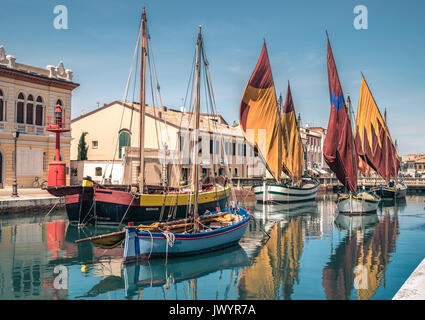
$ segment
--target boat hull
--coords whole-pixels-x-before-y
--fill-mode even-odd
[[[391,198],[402,198],[406,196],[407,192],[407,188],[408,187],[404,186],[400,188],[397,188],[385,186],[377,186],[379,187],[375,187],[371,188],[371,191],[375,192],[376,194],[382,198],[388,199]]]
[[[187,208],[188,204],[193,202],[189,194],[175,194],[171,195],[151,194],[144,195],[140,198],[125,191],[88,188],[83,188],[80,193],[65,195],[65,202],[68,218],[71,223],[79,223],[88,224],[92,223],[103,224],[113,224],[133,222],[137,224],[155,221],[163,221],[175,219],[186,218]],[[212,211],[216,211],[217,207],[221,209],[226,207],[228,198],[230,194],[230,188],[224,188],[217,192],[213,191],[199,193],[199,212]]]
[[[319,182],[315,180],[314,186],[307,188],[302,188],[284,185],[274,184],[266,184],[253,186],[252,189],[255,195],[257,202],[276,202],[280,203],[295,202],[314,200],[316,197],[319,186]]]
[[[125,236],[124,262],[154,258],[191,255],[213,251],[232,246],[238,243],[242,237],[248,225],[251,216],[247,212],[244,208],[240,208],[239,214],[244,218],[242,220],[232,225],[211,231],[191,234],[174,234],[174,241],[171,247],[164,233],[153,233],[140,231],[136,228],[127,228]],[[225,211],[233,212],[234,209],[228,208]]]
[[[343,195],[338,197],[337,202],[337,208],[340,213],[351,214],[358,214],[376,212],[380,202],[379,198],[374,199],[370,199],[358,198],[354,196],[347,195]]]

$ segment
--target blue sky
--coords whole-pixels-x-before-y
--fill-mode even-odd
[[[327,78],[325,30],[328,30],[344,93],[349,93],[356,108],[362,71],[380,108],[387,108],[391,135],[399,143],[399,153],[425,152],[425,127],[424,123],[425,91],[425,42],[423,38],[425,31],[425,2],[421,0],[400,1],[356,0],[305,0],[289,1],[281,0],[243,1],[169,0],[125,1],[41,0],[35,1],[3,0],[0,15],[0,44],[21,63],[43,67],[63,60],[65,67],[73,70],[75,82],[81,85],[73,93],[73,117],[80,115],[82,109],[88,112],[101,105],[123,97],[137,35],[142,6],[146,6],[154,56],[164,104],[171,108],[180,108],[185,94],[194,51],[198,25],[202,25],[206,51],[210,64],[217,107],[227,121],[237,120],[239,106],[243,91],[257,61],[265,37],[267,44],[277,93],[286,94],[287,81],[290,80],[296,112],[300,112],[304,124],[326,127],[330,108]],[[52,9],[57,5],[65,5],[68,10],[68,30],[58,30],[53,27],[54,14]],[[352,24],[356,15],[353,11],[356,5],[365,5],[368,10],[368,30],[356,30]]]

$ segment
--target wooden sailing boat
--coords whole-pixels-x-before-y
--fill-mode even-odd
[[[155,223],[149,226],[140,225],[136,227],[130,226],[119,233],[120,240],[117,233],[108,234],[96,237],[79,240],[79,242],[89,240],[100,247],[107,242],[111,248],[110,242],[116,242],[118,246],[124,238],[125,244],[123,258],[125,262],[141,259],[148,259],[156,257],[164,257],[184,255],[191,255],[216,250],[234,245],[240,240],[244,233],[251,217],[247,210],[236,205],[212,213],[207,211],[201,215],[200,203],[199,199],[201,195],[199,191],[199,166],[197,145],[199,142],[196,129],[195,130],[193,164],[193,207],[189,206],[188,212],[191,217],[183,220],[164,223]],[[196,51],[195,85],[196,89],[195,108],[195,128],[199,130],[200,114],[200,92],[201,70],[202,65],[208,65],[205,59],[201,27],[199,28]]]
[[[405,197],[407,191],[407,187],[402,181],[398,181],[398,173],[400,166],[400,160],[395,145],[392,141],[387,124],[386,109],[383,118],[371,92],[362,73],[360,93],[355,126],[355,139],[357,151],[361,158],[378,174],[386,181],[387,185],[381,185],[370,189],[383,198],[400,198]]]
[[[323,153],[326,162],[330,168],[344,186],[348,192],[337,196],[337,206],[340,213],[363,213],[376,211],[381,199],[373,193],[365,191],[357,192],[358,158],[354,141],[351,123],[351,115],[348,113],[343,94],[329,39],[327,37],[327,61],[329,88],[331,107],[327,133],[324,144]],[[348,108],[351,108],[350,103],[350,99],[348,98],[349,103]]]
[[[145,8],[143,9],[139,33],[140,45],[140,67],[141,71],[140,100],[140,155],[139,178],[138,186],[126,185],[106,185],[96,184],[85,178],[81,186],[48,187],[48,192],[56,196],[64,197],[69,220],[84,225],[88,223],[109,224],[125,224],[129,222],[142,223],[148,221],[176,219],[186,217],[187,206],[193,203],[194,199],[198,202],[196,207],[202,212],[206,210],[213,211],[217,208],[224,208],[227,204],[230,193],[230,184],[226,183],[222,184],[216,183],[203,185],[193,191],[200,196],[193,197],[191,187],[184,189],[177,187],[152,186],[145,183],[144,149],[145,131],[145,82],[146,58],[149,54],[150,37],[147,33],[147,22]]]
[[[240,107],[240,124],[245,137],[251,144],[255,146],[266,163],[266,167],[275,180],[275,183],[269,184],[265,181],[260,185],[255,185],[252,189],[258,202],[294,202],[315,199],[320,182],[315,178],[303,177],[304,151],[295,113],[289,82],[286,99],[282,116],[280,113],[281,99],[277,102],[267,49],[264,43],[260,57],[243,95]],[[260,141],[259,134],[263,130],[266,134],[265,144]],[[280,178],[283,171],[290,179],[284,183]]]

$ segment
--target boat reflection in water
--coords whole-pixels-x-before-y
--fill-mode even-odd
[[[270,237],[265,244],[258,248],[257,252],[253,254],[252,264],[243,270],[238,284],[239,299],[264,299],[268,300],[281,299],[291,299],[295,282],[298,282],[298,277],[300,266],[300,261],[304,245],[304,231],[305,226],[314,220],[318,210],[316,201],[310,201],[301,203],[275,204],[264,205],[260,204],[255,207],[254,216],[258,219],[264,219],[269,222],[273,222],[269,235]]]
[[[317,214],[318,209],[316,200],[310,200],[310,201],[287,203],[279,203],[267,204],[257,203],[254,210],[253,214],[256,219],[260,219],[270,221],[280,221],[289,217],[296,216],[312,214]]]
[[[396,205],[392,210],[381,206],[375,214],[368,215],[352,216],[338,215],[335,221],[335,225],[340,229],[347,231],[346,235],[333,252],[328,263],[327,263],[322,272],[322,284],[324,288],[327,299],[338,300],[344,300],[353,299],[366,300],[374,297],[378,289],[385,281],[385,273],[390,260],[391,255],[395,250],[396,241],[399,233],[398,220],[398,209]]]
[[[335,224],[340,230],[344,230],[353,231],[358,230],[362,231],[374,227],[379,221],[377,213],[359,215],[341,214],[338,215],[335,220]]]
[[[168,288],[173,285],[175,286],[179,283],[187,283],[196,286],[195,281],[217,271],[232,270],[238,273],[241,268],[249,264],[249,258],[245,251],[238,245],[226,249],[196,256],[181,257],[169,259],[165,265],[163,258],[159,259],[130,264],[123,265],[123,272],[126,296],[133,296],[137,294],[140,298],[143,288],[159,287]],[[195,293],[192,298],[197,298]],[[231,281],[237,280],[237,278]]]

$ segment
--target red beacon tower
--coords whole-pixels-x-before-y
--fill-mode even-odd
[[[57,104],[55,110],[55,124],[48,123],[50,124],[46,127],[46,131],[56,133],[56,145],[55,156],[54,161],[50,162],[48,166],[49,166],[48,180],[48,186],[66,186],[66,166],[65,162],[61,161],[60,154],[60,134],[64,132],[68,132],[71,130],[65,128],[65,122],[63,118],[62,106],[59,104]]]

